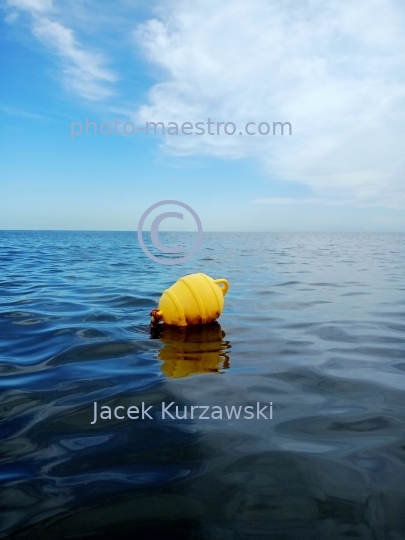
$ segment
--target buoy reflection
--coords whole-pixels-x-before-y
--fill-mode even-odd
[[[162,362],[162,370],[167,378],[180,378],[202,373],[219,373],[230,367],[229,356],[226,351],[231,347],[229,341],[224,340],[225,334],[218,322],[208,324],[183,327],[178,327],[170,325],[152,325],[151,330],[151,338],[160,340],[165,346],[158,352],[158,357]]]

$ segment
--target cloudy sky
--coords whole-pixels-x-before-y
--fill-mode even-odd
[[[149,2],[138,0],[4,0],[0,5],[1,74],[0,97],[0,229],[79,229],[134,230],[145,208],[161,200],[174,199],[186,202],[199,214],[205,230],[344,231],[405,231],[405,5],[402,0],[215,0],[160,0]],[[145,122],[205,123],[205,134],[145,135]],[[273,134],[273,122],[290,122],[293,134]],[[97,135],[85,133],[86,118],[96,124]],[[100,134],[100,124],[104,122],[114,127],[109,136]],[[122,134],[123,124],[136,126],[134,135]],[[165,227],[176,229],[179,221],[166,220]],[[213,121],[213,136],[207,133],[206,120]],[[260,122],[264,131],[269,124],[269,135],[257,133]],[[234,136],[223,133],[225,123],[231,132],[235,126]],[[72,121],[77,134],[71,137]],[[251,133],[244,129],[249,121]]]

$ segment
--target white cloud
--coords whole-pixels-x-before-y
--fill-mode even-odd
[[[0,105],[0,111],[1,111],[8,115],[13,116],[17,116],[26,118],[37,119],[41,119],[45,118],[41,115],[17,108],[12,106],[8,106]]]
[[[7,15],[6,22],[13,23],[18,17],[19,12],[26,11],[32,15],[29,19],[34,36],[59,57],[62,63],[62,81],[67,88],[89,100],[102,100],[112,95],[111,84],[117,80],[116,75],[106,67],[106,61],[103,54],[87,50],[78,42],[72,29],[55,20],[50,20],[48,12],[52,12],[53,18],[64,15],[54,7],[52,0],[7,0],[7,6],[21,11],[14,11]]]
[[[33,32],[36,37],[51,49],[57,53],[63,62],[63,69],[64,81],[67,86],[81,95],[91,100],[102,99],[110,95],[111,91],[106,83],[110,83],[116,81],[116,76],[109,70],[105,66],[105,62],[102,54],[97,54],[84,50],[78,43],[72,30],[64,26],[58,22],[54,22],[44,17],[36,18],[33,28]]]
[[[15,7],[16,8],[33,12],[38,12],[49,11],[52,7],[52,0],[7,0],[7,4],[11,7]]]
[[[137,29],[136,36],[148,59],[160,68],[162,81],[151,89],[148,102],[138,112],[140,121],[205,121],[209,117],[216,121],[233,121],[239,127],[250,121],[290,121],[294,134],[290,137],[191,136],[166,139],[166,146],[176,153],[217,155],[226,158],[255,156],[263,163],[272,178],[301,182],[319,196],[348,198],[357,204],[405,205],[405,31],[405,6],[400,0],[314,0],[271,2],[267,0],[207,0],[200,2],[185,0],[165,0],[156,19],[148,21]]]
[[[12,12],[6,15],[4,19],[6,23],[11,25],[12,24],[16,21],[17,21],[19,17],[19,13],[15,11]]]
[[[330,203],[338,204],[333,201],[318,198],[310,197],[301,198],[283,197],[274,197],[272,198],[267,198],[254,200],[253,203],[258,204],[271,204],[279,206],[280,205],[301,204],[332,204]],[[345,203],[339,202],[340,205]]]

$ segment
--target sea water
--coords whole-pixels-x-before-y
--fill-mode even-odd
[[[205,233],[200,251],[184,264],[168,266],[151,261],[140,249],[135,232],[44,232],[0,231],[0,537],[20,539],[111,538],[279,539],[368,538],[400,540],[405,536],[405,234],[337,234]],[[156,307],[162,291],[183,275],[198,272],[228,279],[230,286],[218,324],[193,328],[150,327],[149,311]],[[161,233],[163,243],[174,245],[193,239],[192,233]],[[195,407],[208,407],[200,420],[201,408],[183,418],[162,414],[162,402],[181,415]],[[256,417],[256,407],[264,407],[265,418]],[[222,418],[211,416],[215,406],[223,412]],[[245,418],[245,408],[252,407],[253,417]],[[142,418],[142,407],[154,413]],[[95,402],[99,419],[93,425]]]

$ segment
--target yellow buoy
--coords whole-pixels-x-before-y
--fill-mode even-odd
[[[224,303],[224,297],[228,290],[229,286],[227,280],[222,278],[215,280],[202,273],[198,273],[185,276],[181,278],[163,293],[160,299],[158,308],[151,311],[152,322],[157,322],[162,321],[167,324],[177,326],[184,326],[211,323],[216,320],[220,315],[222,311]]]

